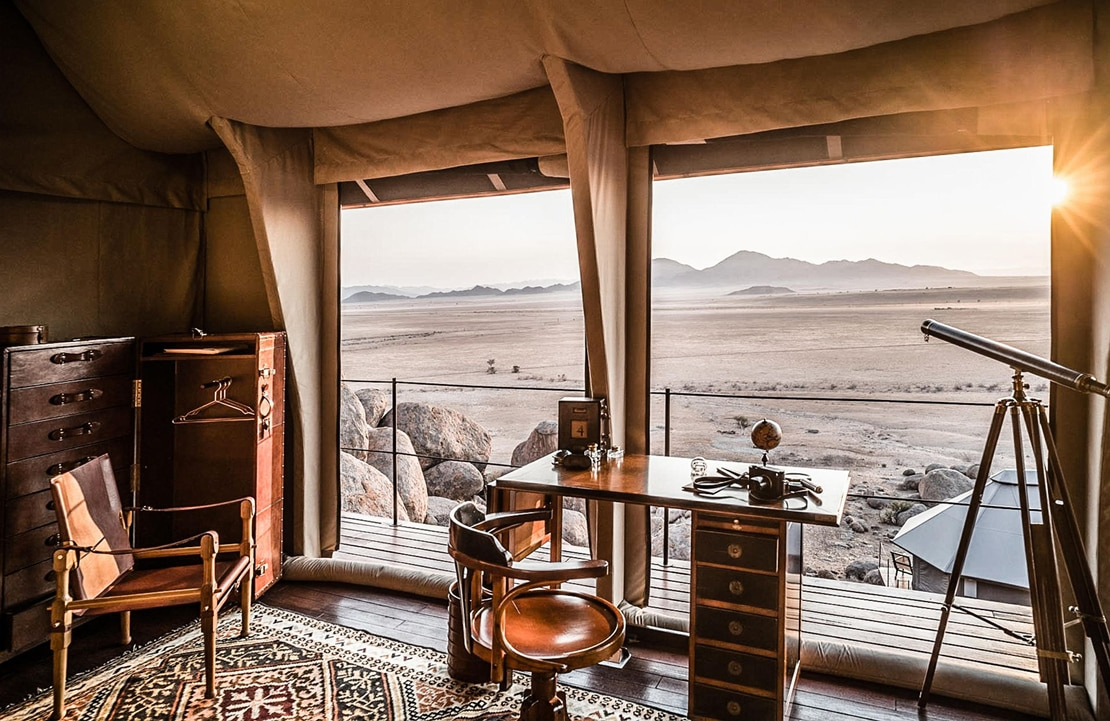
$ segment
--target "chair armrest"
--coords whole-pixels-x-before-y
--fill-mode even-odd
[[[592,578],[600,578],[608,575],[608,562],[601,559],[590,559],[579,561],[549,562],[535,562],[523,561],[515,563],[507,569],[497,571],[502,575],[512,578],[529,582],[557,582],[577,579]]]
[[[551,520],[553,514],[550,507],[523,511],[511,511],[488,514],[485,519],[474,526],[476,529],[489,532],[501,532],[530,522]]]
[[[148,506],[130,507],[123,508],[124,511],[139,512],[175,512],[204,510],[237,504],[241,505],[248,501],[251,505],[251,515],[254,515],[254,498],[247,496],[208,504],[184,507],[175,507],[157,508]]]
[[[129,549],[131,554],[138,559],[191,556],[205,557],[205,551],[203,543],[188,546],[180,545],[196,540],[200,540],[207,536],[212,540],[212,549],[220,549],[218,532],[209,530],[191,537],[159,546]]]

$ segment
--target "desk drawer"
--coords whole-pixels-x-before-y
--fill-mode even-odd
[[[19,651],[41,643],[49,638],[50,626],[50,601],[39,601],[12,613],[5,609],[3,621],[3,643],[8,651]]]
[[[702,684],[695,684],[691,703],[692,715],[696,718],[718,719],[732,721],[780,721],[777,700],[739,692],[726,690]]]
[[[5,505],[5,537],[12,537],[27,531],[56,522],[53,500],[49,489],[10,500]]]
[[[779,684],[778,659],[726,650],[699,644],[695,648],[693,667],[695,677],[700,680],[706,679],[744,686],[774,693]]]
[[[24,532],[6,539],[4,554],[4,574],[11,574],[25,567],[51,559],[57,542],[57,526],[56,522]]]
[[[60,347],[53,344],[49,347],[32,350],[19,349],[10,351],[9,371],[10,387],[14,388],[60,382],[77,379],[132,374],[135,363],[135,353],[132,341],[118,341],[112,342],[101,342],[79,343]]]
[[[104,453],[109,455],[120,487],[129,486],[129,470],[134,452],[130,435],[120,438],[39,456],[28,458],[7,465],[7,498],[13,498],[49,488],[49,480],[55,475],[66,472],[82,462],[93,459]],[[124,494],[121,489],[121,498],[130,499],[129,494]]]
[[[777,611],[779,603],[779,576],[745,571],[704,566],[699,564],[697,568],[696,597],[700,602],[713,601],[744,605]]]
[[[732,610],[698,606],[696,610],[696,617],[694,633],[697,640],[707,640],[740,645],[777,652],[779,645],[778,641],[780,633],[778,617],[752,614]]]
[[[133,416],[129,406],[10,426],[8,430],[9,461],[13,462],[30,457],[74,448],[128,435],[132,432]]]
[[[56,593],[52,558],[4,577],[3,598],[3,607],[7,608],[21,604],[28,601]]]
[[[129,376],[114,376],[101,378],[85,379],[70,382],[13,389],[9,396],[9,423],[13,425],[51,418],[55,418],[119,406],[129,406],[131,402],[131,380]]]
[[[736,532],[732,533],[706,530],[697,530],[695,536],[695,561],[772,572],[778,571],[778,542],[775,536]]]

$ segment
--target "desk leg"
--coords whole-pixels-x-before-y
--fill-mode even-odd
[[[547,502],[551,505],[552,512],[551,525],[549,529],[550,537],[550,558],[551,562],[560,562],[562,558],[563,509],[563,500],[561,496],[547,496]]]

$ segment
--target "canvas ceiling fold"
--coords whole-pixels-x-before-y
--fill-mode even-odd
[[[738,135],[898,113],[1005,104],[1063,96],[1087,90],[1093,82],[1093,22],[1090,0],[1068,0],[987,23],[832,55],[684,72],[637,73],[627,76],[628,114],[628,142],[630,146],[672,143]]]
[[[1045,4],[1047,0],[941,0],[916,4],[910,13],[901,0],[705,0],[695,5],[649,0],[600,0],[570,4],[562,0],[493,0],[464,4],[449,0],[336,0],[324,4],[287,0],[247,0],[192,3],[65,0],[16,0],[16,4],[66,78],[111,131],[135,147],[167,153],[191,153],[219,147],[219,140],[206,124],[209,117],[225,117],[260,127],[322,128],[375,122],[504,97],[546,85],[541,58],[551,54],[607,74],[699,70],[713,67],[758,65],[801,56],[823,56],[990,21]]]

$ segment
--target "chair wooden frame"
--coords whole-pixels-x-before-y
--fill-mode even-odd
[[[50,480],[59,527],[60,544],[52,556],[57,593],[51,607],[51,648],[53,652],[54,721],[64,716],[68,649],[75,615],[120,613],[121,644],[130,644],[130,611],[195,603],[199,604],[204,646],[207,699],[215,696],[215,636],[218,611],[238,587],[242,638],[249,634],[255,547],[253,536],[254,499],[247,497],[201,506],[161,509],[122,509],[108,456],[101,457]],[[201,510],[238,504],[242,526],[240,542],[221,544],[217,532],[209,530],[191,538],[152,548],[132,548],[127,540],[134,511],[164,512]],[[101,480],[115,520],[89,519],[103,535],[90,546],[75,540],[71,531],[72,507],[78,476],[87,484]],[[99,556],[118,558],[125,569],[102,588],[85,589],[89,583],[80,576],[82,561]],[[193,563],[168,567],[161,563],[154,568],[133,568],[133,560],[170,559],[194,559]],[[216,561],[220,554],[236,554],[232,562]],[[77,534],[88,537],[88,524]],[[79,505],[92,506],[81,498]]]
[[[903,577],[912,580],[913,572],[912,556],[906,553],[899,551],[891,550],[892,565],[894,570],[894,576],[893,581],[895,586],[899,585]]]
[[[610,602],[592,594],[559,588],[567,580],[604,577],[609,571],[606,560],[555,562],[515,561],[495,535],[533,521],[551,521],[551,508],[486,515],[469,501],[454,508],[450,517],[449,553],[455,561],[466,650],[491,664],[491,680],[506,688],[510,684],[512,668],[532,673],[531,692],[522,705],[520,720],[567,719],[564,694],[556,689],[556,674],[587,667],[610,658],[621,649],[625,635],[625,619],[619,609]],[[519,629],[536,621],[536,617],[524,619],[526,607],[551,612],[535,614],[545,621],[555,618],[565,627],[575,628],[582,637],[574,647],[565,647],[552,636],[544,637],[550,642],[543,652],[525,652],[513,641],[530,633]],[[538,622],[536,632],[549,628]],[[510,613],[522,619],[510,623]]]

